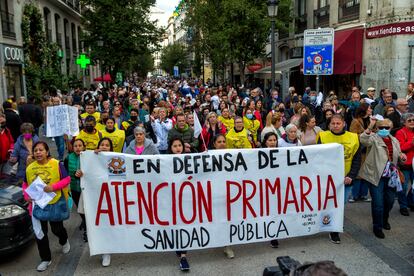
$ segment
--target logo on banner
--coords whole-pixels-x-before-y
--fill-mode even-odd
[[[324,214],[323,216],[322,214],[321,225],[321,226],[328,227],[330,226],[332,221],[331,216],[330,214]]]
[[[117,175],[117,176],[126,174],[126,170],[125,159],[122,157],[114,157],[110,159],[108,163],[108,167],[109,175]]]

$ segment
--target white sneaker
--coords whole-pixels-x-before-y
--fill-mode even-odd
[[[111,260],[111,255],[109,254],[103,254],[102,257],[102,265],[103,267],[107,267],[110,266]]]
[[[42,272],[46,270],[47,270],[48,267],[51,263],[51,261],[43,261],[37,266],[36,270],[39,272]]]
[[[62,247],[62,252],[65,254],[69,253],[71,247],[70,246],[69,240],[67,240],[67,241]]]
[[[235,257],[234,253],[230,246],[225,246],[224,248],[224,252],[227,257],[227,258],[232,259]]]

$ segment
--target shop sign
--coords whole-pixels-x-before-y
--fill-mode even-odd
[[[3,53],[6,63],[22,63],[24,62],[24,58],[23,49],[15,47],[3,45]]]
[[[401,22],[399,23],[395,23],[379,26],[368,28],[366,30],[366,39],[371,39],[384,37],[398,35],[410,35],[408,34],[414,35],[414,22]]]

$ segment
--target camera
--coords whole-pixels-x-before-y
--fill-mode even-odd
[[[294,259],[288,256],[281,256],[276,258],[276,260],[278,264],[278,266],[276,266],[266,267],[263,272],[263,276],[283,276],[288,275],[298,267],[302,264],[301,263]]]

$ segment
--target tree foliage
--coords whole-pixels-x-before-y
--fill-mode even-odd
[[[161,57],[161,62],[160,67],[165,71],[171,75],[173,75],[173,72],[174,66],[178,66],[179,70],[180,74],[181,73],[187,68],[188,64],[188,53],[185,47],[180,44],[171,44],[166,47],[162,50]]]
[[[148,62],[147,54],[155,51],[158,47],[163,31],[157,28],[154,22],[150,21],[149,17],[150,7],[155,4],[155,0],[81,0],[81,3],[88,8],[83,14],[83,25],[85,31],[82,36],[85,43],[85,47],[90,50],[90,56],[94,59],[99,59],[106,71],[110,72],[114,79],[116,72],[121,71],[128,71],[131,67],[131,58],[141,56],[146,56],[145,62]],[[98,41],[103,41],[103,47],[98,45]],[[136,62],[133,66],[139,66]]]
[[[189,15],[186,20],[186,25],[195,29],[200,33],[201,42],[199,42],[201,52],[212,61],[214,70],[224,69],[225,65],[229,63],[237,63],[240,68],[242,83],[244,80],[244,70],[246,65],[255,59],[265,55],[264,51],[270,32],[270,23],[267,12],[267,5],[266,1],[260,0],[189,0],[188,5]],[[288,31],[291,20],[291,0],[281,0],[279,4],[279,11],[275,26],[281,31]]]
[[[57,44],[48,42],[45,35],[42,16],[37,6],[32,3],[28,3],[24,7],[21,26],[23,42],[23,47],[25,58],[25,65],[26,85],[29,96],[34,96],[39,99],[43,90],[46,90],[53,86],[56,88],[64,89],[66,85],[61,72],[61,60],[58,56],[59,47]]]

